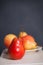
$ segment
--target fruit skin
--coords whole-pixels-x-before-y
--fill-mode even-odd
[[[14,34],[7,34],[4,38],[4,44],[8,49],[11,43],[14,38],[16,38],[18,37]]]
[[[29,40],[30,42],[34,42],[35,41],[34,37],[30,35],[25,35],[27,36],[23,36],[22,39],[25,40]]]
[[[20,38],[15,38],[12,42],[12,43],[9,48],[8,50],[9,56],[13,59],[17,59],[15,60],[20,59],[24,56],[25,50],[23,46],[22,42]]]
[[[19,35],[19,37],[22,37],[28,35],[26,32],[20,32]]]
[[[35,39],[30,35],[26,35],[28,36],[25,36],[21,38],[24,46],[25,50],[28,50],[36,48],[36,44]]]

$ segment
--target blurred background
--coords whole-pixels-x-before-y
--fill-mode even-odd
[[[4,45],[3,40],[4,36],[9,33],[13,33],[17,35],[18,35],[20,31],[25,31],[29,34],[30,34],[34,37],[38,44],[39,45],[43,46],[43,0],[0,0],[0,55],[5,47],[6,48]]]

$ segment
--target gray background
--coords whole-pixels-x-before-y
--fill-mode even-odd
[[[43,47],[43,0],[27,0],[29,1],[25,0],[20,0],[22,1],[16,0],[1,0],[0,3],[0,54],[5,47],[3,43],[3,39],[6,34],[11,33],[16,33],[14,34],[18,35],[20,31],[26,31],[27,33],[32,35],[32,37],[33,35],[36,41],[37,41],[38,45],[42,45]]]

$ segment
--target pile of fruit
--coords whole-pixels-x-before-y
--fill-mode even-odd
[[[34,37],[30,35],[25,32],[20,32],[18,37],[14,34],[7,34],[4,38],[4,45],[8,48],[8,52],[9,56],[13,59],[20,59],[24,56],[25,52],[25,50],[29,50],[34,49],[37,47],[37,43],[35,41]]]

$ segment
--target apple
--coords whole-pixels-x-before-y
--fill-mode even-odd
[[[5,35],[4,40],[4,44],[8,49],[11,43],[14,38],[16,38],[18,37],[14,34],[8,34],[6,35]]]
[[[24,36],[29,35],[27,33],[22,31],[22,32],[19,33],[19,36],[20,38]]]
[[[15,38],[12,42],[12,43],[9,48],[8,50],[9,56],[13,59],[17,59],[15,60],[20,59],[24,56],[25,50],[23,46],[22,41],[20,38]]]
[[[29,50],[35,48],[36,48],[37,43],[35,41],[34,37],[30,35],[27,35],[21,38],[22,40],[23,45],[25,49],[25,50]]]

